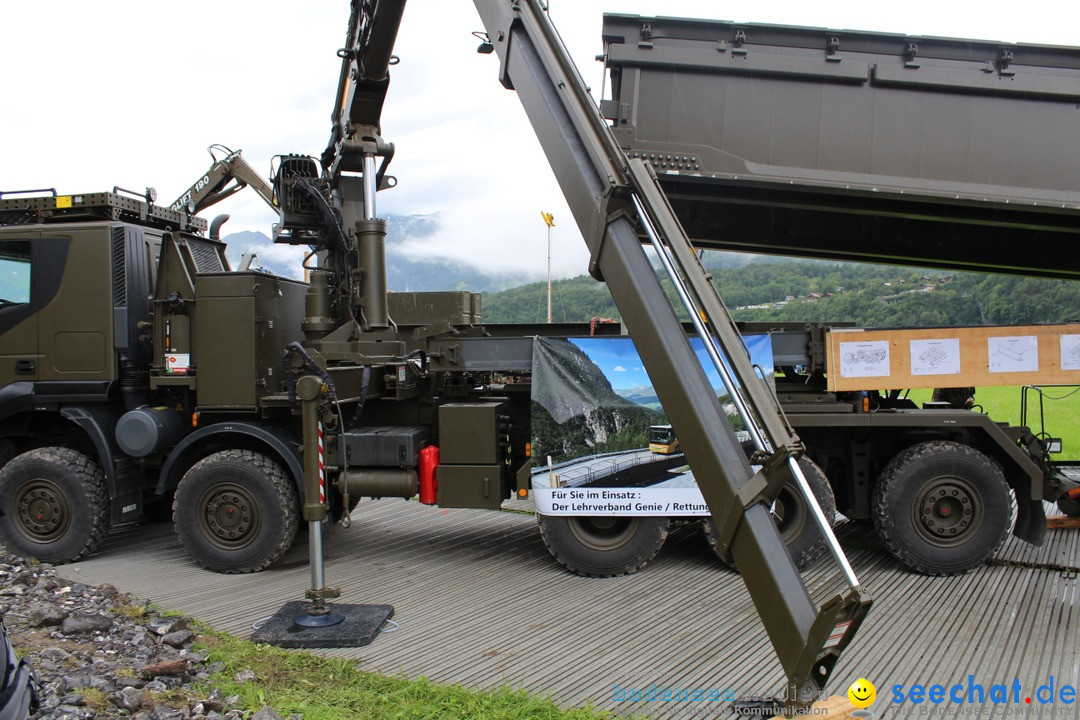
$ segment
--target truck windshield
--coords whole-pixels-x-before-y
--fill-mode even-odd
[[[30,299],[30,243],[24,240],[0,241],[0,307],[28,303]]]

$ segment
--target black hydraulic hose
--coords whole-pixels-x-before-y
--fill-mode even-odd
[[[427,373],[428,361],[425,351],[417,349],[404,356],[394,359],[397,361],[406,361],[419,358],[420,362],[421,371]]]
[[[342,263],[339,271],[345,269],[344,260],[348,257],[349,250],[343,233],[338,215],[320,191],[307,178],[298,178],[293,187],[305,193],[311,200],[319,211],[333,246],[331,249],[341,254]]]
[[[300,356],[306,368],[317,376],[327,385],[332,403],[337,403],[336,390],[332,379],[328,372],[318,364],[299,342],[293,341],[286,346],[283,362],[285,376],[290,405],[295,407],[296,403],[295,385],[297,381],[289,362],[289,354],[294,351]]]
[[[350,425],[354,426],[359,423],[364,407],[369,385],[371,370],[371,366],[364,366],[362,374],[361,388],[360,397],[356,408],[350,421]]]

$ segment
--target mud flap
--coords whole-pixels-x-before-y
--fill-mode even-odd
[[[111,525],[135,521],[143,516],[143,496],[145,481],[145,473],[132,458],[121,457],[116,464],[115,484],[110,493],[110,521]]]
[[[1046,514],[1042,500],[1018,499],[1017,506],[1017,515],[1013,530],[1013,536],[1037,546],[1042,546],[1047,532]]]
[[[96,453],[96,460],[105,476],[110,499],[110,523],[115,524],[137,520],[143,515],[143,486],[145,482],[145,472],[137,462],[123,453],[116,442],[114,429],[121,413],[117,408],[107,405],[89,406],[66,406],[60,409],[61,415],[81,428],[92,442]]]

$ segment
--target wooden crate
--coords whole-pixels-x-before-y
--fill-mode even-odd
[[[828,390],[833,391],[908,389],[918,388],[1080,384],[1080,324],[1074,325],[1009,326],[875,330],[839,328],[828,331]]]

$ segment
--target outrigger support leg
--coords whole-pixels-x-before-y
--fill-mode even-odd
[[[325,586],[322,529],[327,516],[325,481],[319,408],[324,391],[323,380],[308,374],[297,381],[296,390],[302,404],[304,455],[304,517],[309,523],[309,557],[312,585],[305,593],[306,601],[288,602],[252,635],[252,641],[283,647],[296,648],[323,648],[364,646],[373,641],[394,612],[392,605],[327,604],[327,600],[339,597],[340,590]]]

